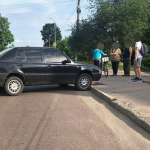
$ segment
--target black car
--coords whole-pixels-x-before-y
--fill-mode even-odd
[[[4,50],[0,53],[0,86],[4,87],[5,90],[8,95],[19,95],[23,90],[24,85],[26,86],[37,85],[41,85],[58,84],[62,86],[66,86],[69,84],[74,84],[77,88],[79,90],[89,90],[93,81],[97,81],[101,78],[101,74],[99,72],[99,68],[96,66],[84,63],[74,61],[71,59],[66,55],[59,50],[58,49],[42,47],[18,47],[14,48],[11,48]]]

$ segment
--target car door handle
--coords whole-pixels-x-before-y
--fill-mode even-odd
[[[53,67],[51,65],[47,65],[48,69],[49,68]]]
[[[17,66],[23,66],[23,64],[17,64]]]

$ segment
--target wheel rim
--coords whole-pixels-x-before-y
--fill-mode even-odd
[[[14,94],[15,94],[19,92],[20,92],[21,88],[21,85],[19,81],[17,80],[11,80],[8,84],[8,88],[9,92],[10,92]]]
[[[82,77],[81,77],[79,81],[79,86],[83,89],[85,89],[89,87],[90,83],[90,79],[86,76]]]

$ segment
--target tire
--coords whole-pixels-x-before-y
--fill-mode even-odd
[[[91,88],[92,80],[91,76],[90,75],[86,73],[83,73],[79,75],[76,81],[75,85],[78,90],[83,91],[89,90]]]
[[[108,78],[108,69],[105,69],[104,73],[106,78],[107,76]]]
[[[16,96],[20,94],[21,93],[22,93],[24,85],[23,84],[22,80],[20,78],[13,76],[11,77],[9,77],[6,81],[4,87],[7,94],[11,96]]]
[[[58,84],[61,86],[68,86],[68,84]]]
[[[106,62],[105,61],[104,69],[104,73],[105,77],[108,77],[108,66]]]

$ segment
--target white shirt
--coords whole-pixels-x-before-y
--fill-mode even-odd
[[[138,49],[139,50],[140,50],[142,45],[141,41],[137,42],[135,44],[135,51],[138,46]],[[138,52],[137,58],[139,58],[143,57],[140,53],[139,51]]]

